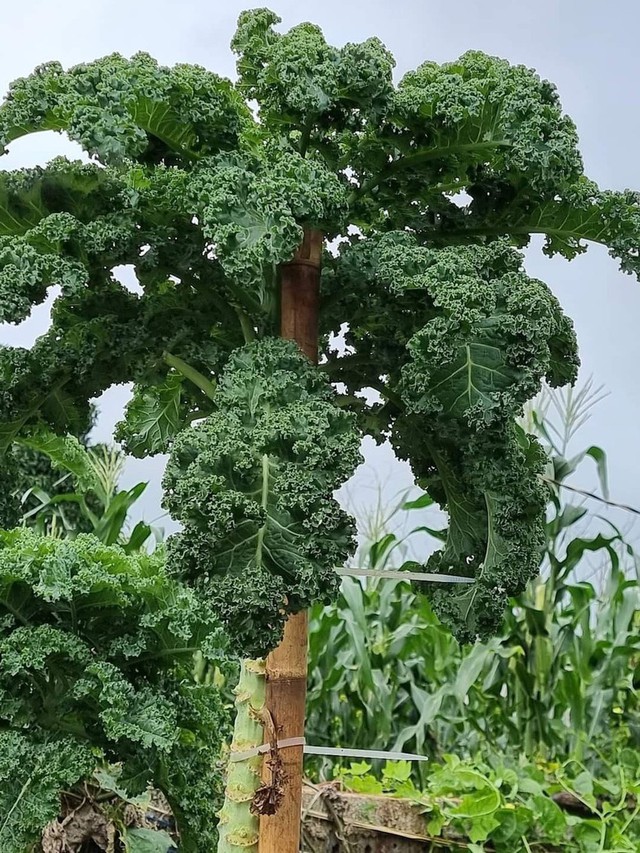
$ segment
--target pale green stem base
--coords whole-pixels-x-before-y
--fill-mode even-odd
[[[220,813],[218,853],[258,853],[259,831],[259,816],[252,814],[250,808],[254,795],[261,783],[262,756],[258,755],[242,761],[229,761],[227,774],[224,805]],[[265,705],[265,663],[260,660],[245,660],[242,664],[239,682],[236,691],[236,718],[230,756],[260,746],[264,738],[264,730],[256,715]]]

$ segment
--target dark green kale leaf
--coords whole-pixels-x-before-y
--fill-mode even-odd
[[[524,435],[516,423],[525,402],[537,393],[543,380],[558,386],[574,380],[578,364],[574,331],[547,285],[524,274],[521,255],[504,240],[477,246],[426,248],[406,232],[390,232],[382,236],[346,244],[324,278],[327,318],[341,299],[347,300],[353,321],[344,337],[354,353],[330,358],[328,369],[333,378],[343,381],[352,395],[368,385],[379,390],[388,402],[361,407],[361,426],[376,436],[389,436],[398,456],[409,461],[417,481],[450,514],[446,544],[428,560],[429,570],[474,577],[474,585],[438,589],[432,596],[436,611],[464,641],[491,634],[500,624],[508,598],[519,593],[538,570],[544,544],[544,519],[548,494],[540,479],[546,457],[533,437]]]
[[[0,468],[0,528],[6,529],[15,526],[18,522],[21,514],[20,509],[20,491],[23,484],[20,467],[16,458],[5,458]]]
[[[333,391],[320,371],[311,365],[292,342],[267,339],[247,346],[233,353],[214,397],[214,411],[205,421],[180,433],[175,440],[164,480],[166,507],[185,527],[168,542],[168,564],[202,591],[223,621],[239,653],[252,658],[263,655],[279,643],[286,616],[308,607],[314,601],[331,599],[340,584],[335,570],[354,548],[354,525],[331,495],[351,475],[360,460],[359,439],[353,416],[340,410],[333,401]]]
[[[254,9],[241,14],[231,47],[238,56],[239,90],[249,99],[255,99],[259,104],[262,119],[302,138],[304,148],[315,125],[359,130],[368,119],[374,119],[385,111],[393,91],[392,72],[396,61],[379,40],[374,37],[361,44],[347,44],[339,49],[328,45],[319,27],[309,23],[302,24],[281,35],[272,28],[281,21],[276,14],[266,9]]]
[[[128,403],[125,420],[118,425],[116,437],[124,442],[125,449],[134,456],[144,456],[168,451],[172,440],[185,424],[186,414],[182,399],[184,378],[178,373],[171,372],[163,385],[136,386],[132,400]]]
[[[117,54],[65,71],[57,61],[41,66],[31,76],[17,80],[11,86],[0,116],[0,147],[28,133],[46,130],[65,131],[92,155],[108,165],[135,158],[145,162],[170,161],[173,156],[195,157],[235,146],[239,135],[249,119],[249,112],[228,81],[198,66],[178,65],[171,69],[160,66],[149,54],[139,53],[129,60]]]

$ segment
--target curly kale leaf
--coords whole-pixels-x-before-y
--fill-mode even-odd
[[[354,548],[354,529],[352,521],[340,508],[331,494],[351,475],[359,461],[359,439],[352,416],[335,407],[332,390],[321,373],[308,362],[293,343],[268,338],[233,353],[214,398],[214,411],[204,422],[181,433],[175,440],[164,481],[166,507],[185,527],[168,542],[168,563],[206,594],[242,654],[252,657],[263,655],[278,644],[287,613],[300,611],[316,600],[329,600],[339,587],[335,570]]]
[[[124,261],[135,245],[136,237],[130,213],[122,209],[118,196],[123,187],[112,173],[98,167],[57,158],[44,169],[40,168],[0,173],[0,321],[17,323],[28,316],[33,305],[41,303],[51,285],[60,285],[63,295],[77,295],[87,288],[95,275],[92,260],[99,256],[102,266],[109,269]]]
[[[414,246],[408,240],[406,245],[391,243],[381,252],[379,274],[398,295],[407,290],[419,290],[430,304],[432,316],[423,328],[414,334],[407,345],[411,360],[403,369],[403,395],[410,409],[466,423],[476,429],[519,414],[524,403],[537,393],[544,377],[553,385],[562,385],[575,379],[577,367],[577,345],[571,321],[564,315],[558,301],[543,282],[529,277],[521,270],[508,270],[519,258],[502,242],[482,247],[464,247],[435,250]]]
[[[482,246],[430,249],[419,245],[415,237],[403,232],[390,232],[384,235],[342,243],[337,258],[327,258],[322,283],[321,323],[324,334],[339,332],[344,316],[352,318],[344,334],[350,353],[342,357],[328,348],[328,374],[345,383],[351,396],[368,387],[378,388],[388,399],[379,429],[387,429],[399,398],[389,396],[388,391],[398,392],[402,381],[415,399],[412,405],[462,415],[468,407],[471,420],[476,407],[482,418],[490,420],[490,409],[513,399],[512,413],[536,392],[543,375],[555,386],[573,381],[577,367],[576,343],[572,325],[545,284],[524,274],[521,255],[502,240]],[[416,362],[414,369],[407,366],[411,356]]]
[[[330,357],[328,369],[332,378],[343,381],[352,397],[368,386],[377,388],[388,402],[360,407],[361,424],[376,436],[389,435],[397,454],[410,462],[417,481],[449,513],[449,528],[444,548],[429,559],[429,569],[474,577],[474,585],[438,590],[432,595],[436,610],[464,640],[490,634],[499,626],[507,599],[521,591],[539,567],[544,540],[544,522],[547,493],[540,480],[545,458],[535,440],[522,434],[516,423],[525,402],[537,393],[543,380],[558,386],[574,380],[578,364],[573,326],[545,284],[524,274],[521,255],[502,240],[482,246],[427,248],[406,232],[391,232],[380,237],[354,241],[342,247],[340,256],[331,263],[324,280],[326,324],[341,300],[347,301],[353,321],[345,335],[352,354]]]
[[[70,474],[82,493],[91,490],[105,499],[104,488],[92,459],[91,450],[87,449],[80,440],[71,435],[60,436],[42,428],[25,433],[18,440],[18,446],[47,457],[55,470]]]
[[[433,584],[422,585],[440,619],[450,627],[462,643],[494,635],[501,625],[509,599],[519,594],[539,570],[545,543],[545,515],[549,494],[540,477],[545,468],[546,455],[534,437],[525,435],[514,423],[494,425],[478,434],[463,434],[451,423],[451,438],[443,433],[444,421],[409,415],[396,419],[391,441],[399,457],[409,460],[417,481],[449,514],[449,523],[445,545],[426,561],[427,571],[450,573],[474,578],[474,584],[454,586],[449,584],[434,588]]]
[[[61,284],[63,288],[79,289],[87,283],[86,271],[81,265],[51,254],[41,254],[23,238],[0,238],[0,322],[18,323],[30,315],[33,305],[41,303],[44,299],[49,285],[54,283]]]
[[[332,235],[347,226],[347,185],[319,158],[305,158],[287,146],[272,146],[257,154],[224,154],[214,159],[197,164],[186,179],[185,187],[177,186],[176,206],[189,200],[214,253],[226,274],[234,283],[233,295],[240,304],[252,312],[269,310],[275,294],[275,269],[278,264],[291,260],[302,239],[304,226],[317,227]],[[271,293],[255,289],[262,283]]]
[[[87,225],[99,217],[106,217],[112,212],[121,188],[118,177],[113,171],[77,161],[70,161],[61,156],[50,161],[47,166],[0,172],[0,236],[21,236],[40,225],[48,217],[53,217],[34,232],[34,239],[30,241],[34,246],[52,250],[61,243],[73,238],[83,225]]]
[[[60,792],[82,782],[100,759],[122,764],[127,787],[136,794],[150,783],[162,788],[170,799],[185,800],[187,795],[181,786],[194,776],[193,764],[203,776],[202,784],[217,784],[213,766],[227,720],[216,688],[192,684],[193,652],[203,649],[214,661],[222,655],[223,641],[217,617],[195,593],[167,577],[162,556],[126,555],[119,547],[103,545],[92,536],[80,535],[74,540],[60,540],[39,536],[25,528],[0,533],[0,729],[8,744],[0,750],[0,779],[17,779],[0,796],[15,797],[2,812],[0,836],[33,841],[44,825],[57,816]],[[200,798],[183,817],[185,834],[212,818],[212,807]],[[58,758],[43,765],[39,758],[52,750]],[[16,755],[22,755],[20,775],[14,771]],[[185,744],[192,744],[194,755],[185,753]],[[185,768],[179,773],[173,769],[176,762]]]
[[[60,791],[70,789],[78,780],[89,776],[95,765],[95,757],[89,744],[79,742],[72,737],[63,735],[34,737],[17,731],[3,730],[0,734],[0,846],[4,853],[24,853],[38,838],[47,824],[58,816],[60,804]]]
[[[527,68],[472,50],[449,64],[426,63],[404,77],[392,95],[384,119],[345,143],[345,161],[354,176],[353,217],[363,230],[410,227],[425,242],[437,245],[465,242],[482,243],[489,237],[509,236],[517,245],[526,246],[532,233],[546,235],[545,252],[571,258],[586,249],[586,242],[603,243],[626,271],[639,275],[640,209],[636,192],[603,192],[584,176],[576,129],[570,118],[563,114],[555,87]]]
[[[174,746],[168,760],[163,763],[161,786],[167,797],[180,829],[180,849],[196,853],[202,850],[215,850],[217,846],[218,815],[223,801],[224,791],[224,780],[220,759],[223,743],[228,743],[232,737],[231,722],[221,705],[220,691],[216,688],[182,682],[179,690],[173,694],[172,699],[180,720],[189,721],[180,744]],[[130,772],[136,769],[131,763]]]
[[[115,54],[65,71],[58,62],[42,65],[31,76],[14,81],[0,110],[0,148],[25,134],[45,130],[64,131],[90,154],[105,163],[118,163],[126,159],[137,159],[143,162],[169,161],[176,155],[195,157],[233,147],[249,118],[249,113],[229,82],[198,66],[178,65],[173,68],[161,67],[150,55],[139,53],[129,60]]]
[[[589,241],[608,246],[610,256],[619,260],[622,272],[640,276],[640,196],[636,191],[626,190],[622,192],[602,191],[593,183],[584,178],[558,192],[554,198],[537,204],[521,204],[519,198],[507,205],[484,209],[484,199],[476,201],[470,206],[469,217],[453,224],[452,229],[445,239],[466,240],[509,234],[522,245],[526,244],[531,234],[545,235],[543,250],[549,257],[558,253],[569,260],[587,251]],[[483,193],[482,188],[478,193],[479,200]]]
[[[439,175],[440,180],[464,182],[479,177],[518,185],[525,174],[528,187],[537,192],[552,191],[559,181],[570,182],[582,174],[582,162],[577,146],[578,139],[575,125],[562,111],[555,87],[527,68],[477,51],[469,51],[456,60],[442,65],[429,61],[404,76],[395,93],[390,124],[383,132],[398,141],[401,152],[411,143],[412,150],[408,157],[390,165],[390,171],[412,170],[425,163],[432,172],[438,167],[445,169]]]
[[[139,457],[168,451],[171,441],[185,424],[186,415],[185,406],[182,401],[183,377],[177,373],[170,373],[164,384],[145,387],[136,386],[132,400],[127,405],[125,420],[117,425],[116,437],[123,442],[126,450],[133,455]]]
[[[258,100],[262,117],[268,122],[272,121],[308,137],[313,123],[345,125],[355,129],[360,128],[366,118],[378,116],[385,108],[392,90],[392,71],[396,61],[377,38],[372,38],[361,44],[346,44],[341,50],[328,45],[319,27],[308,23],[293,28],[285,34],[277,33],[273,28],[281,19],[268,9],[256,9],[241,13],[232,43],[232,48],[238,55],[239,90],[248,98]]]
[[[42,422],[58,431],[82,432],[87,424],[90,400],[115,383],[136,381],[154,395],[165,380],[167,369],[162,356],[168,350],[204,371],[216,371],[232,349],[244,340],[240,321],[229,301],[229,291],[219,261],[207,255],[207,239],[194,221],[198,208],[184,196],[179,203],[170,195],[160,198],[167,171],[161,143],[151,134],[148,141],[155,154],[134,164],[117,147],[129,144],[119,135],[130,112],[143,126],[142,114],[131,99],[136,85],[149,83],[148,96],[172,98],[201,125],[197,133],[207,158],[232,144],[249,113],[227,82],[222,85],[221,102],[216,106],[212,76],[198,68],[159,69],[160,89],[143,75],[154,72],[151,59],[125,61],[112,57],[62,76],[45,70],[20,84],[0,111],[0,126],[29,106],[42,118],[43,104],[56,102],[63,113],[93,109],[103,116],[90,126],[101,136],[106,166],[69,162],[60,157],[44,168],[5,173],[0,176],[0,320],[17,322],[25,318],[55,284],[61,288],[52,308],[52,326],[30,351],[13,348],[0,349],[0,373],[4,381],[0,409],[3,449],[20,430]],[[133,266],[143,294],[132,293],[116,279],[118,267]],[[31,126],[23,114],[20,126],[26,132]],[[179,164],[189,166],[194,160],[185,154]],[[220,113],[223,100],[230,115]],[[221,132],[224,144],[214,144]]]

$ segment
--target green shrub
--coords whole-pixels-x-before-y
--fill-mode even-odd
[[[128,555],[117,546],[105,546],[93,536],[83,534],[71,541],[46,538],[26,529],[0,533],[0,845],[3,853],[22,853],[40,834],[45,824],[59,815],[61,792],[82,784],[100,762],[115,762],[121,766],[119,784],[131,794],[141,793],[150,783],[163,791],[177,817],[184,853],[215,842],[215,766],[225,729],[225,714],[216,688],[193,681],[194,653],[201,648],[213,661],[220,656],[220,634],[215,616],[193,593],[166,577],[162,555]]]

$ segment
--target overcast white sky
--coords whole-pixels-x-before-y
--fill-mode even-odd
[[[472,47],[528,65],[558,85],[564,108],[578,125],[587,172],[605,188],[640,187],[640,159],[637,153],[640,134],[640,53],[636,42],[640,24],[640,4],[631,0],[604,3],[600,0],[464,0],[324,0],[320,2],[271,0],[270,7],[281,15],[285,28],[308,19],[321,25],[329,41],[338,44],[378,35],[396,56],[398,76],[426,59],[447,62]],[[116,51],[128,55],[144,49],[163,63],[194,62],[233,78],[235,61],[228,47],[238,13],[251,3],[208,0],[34,0],[5,1],[0,8],[3,48],[0,57],[0,93],[12,79],[29,73],[38,64],[55,58],[67,66]],[[597,441],[609,451],[613,497],[638,505],[640,396],[638,374],[640,362],[640,283],[620,273],[605,251],[595,247],[571,264],[530,253],[529,271],[549,282],[576,323],[583,361],[583,377],[591,374],[611,392],[581,435],[580,445]],[[411,482],[406,471],[393,468],[388,454],[376,452],[351,486],[351,500],[371,505],[374,496],[365,483],[385,481],[389,495]],[[42,163],[71,148],[58,137],[46,134],[16,143],[0,164],[0,169]],[[0,327],[0,342],[28,345],[43,316],[21,329]],[[117,417],[123,394],[110,394],[100,431],[102,437]],[[148,520],[158,512],[159,478],[156,464],[144,512]],[[128,483],[149,478],[149,464],[134,462],[126,473]]]

